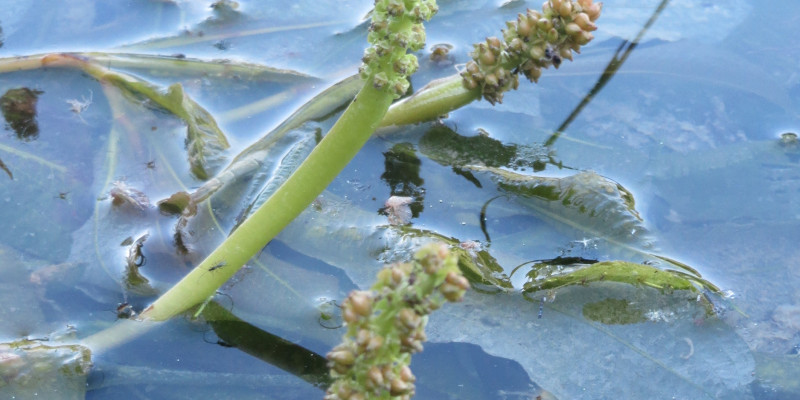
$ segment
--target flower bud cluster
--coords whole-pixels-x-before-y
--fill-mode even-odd
[[[445,244],[432,244],[421,249],[410,263],[401,263],[390,265],[379,272],[376,284],[368,291],[352,291],[342,304],[343,317],[348,329],[342,343],[333,348],[327,357],[334,382],[328,389],[325,400],[392,399],[411,399],[415,390],[415,378],[410,368],[411,354],[421,351],[426,338],[424,330],[429,314],[440,307],[446,301],[459,301],[470,286],[457,267],[457,257],[449,252]]]
[[[503,40],[491,36],[483,43],[475,44],[472,59],[461,74],[466,88],[471,90],[480,87],[484,98],[493,104],[502,102],[503,92],[518,87],[518,73],[522,72],[531,82],[537,82],[542,69],[552,66],[558,68],[564,59],[572,60],[573,52],[580,53],[580,47],[593,40],[592,31],[597,29],[595,22],[601,13],[602,3],[595,3],[591,0],[546,0],[541,12],[528,9],[525,14],[519,14],[517,20],[507,22],[508,29],[503,31]]]
[[[418,64],[416,56],[407,53],[408,50],[417,51],[424,47],[425,39],[425,32],[422,22],[430,19],[438,10],[435,0],[376,0],[372,16],[372,22],[369,29],[368,40],[372,46],[367,49],[362,59],[363,63],[359,70],[362,78],[366,80],[371,78],[375,88],[393,91],[395,97],[400,97],[408,90],[409,84],[407,77],[416,71]]]

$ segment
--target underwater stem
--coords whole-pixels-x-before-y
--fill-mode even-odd
[[[370,78],[345,112],[308,157],[288,179],[256,212],[241,225],[197,267],[141,314],[142,319],[165,320],[201,302],[211,295],[255,254],[259,251],[312,202],[330,183],[351,160],[377,127],[393,99],[393,93],[374,88]]]

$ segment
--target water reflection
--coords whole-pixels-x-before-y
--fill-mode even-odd
[[[13,129],[19,139],[29,141],[38,139],[39,129],[36,119],[36,107],[39,95],[45,92],[38,90],[34,90],[24,87],[22,88],[9,89],[0,99],[0,109],[9,127]]]
[[[396,145],[388,151],[384,153],[384,166],[385,170],[380,178],[391,188],[391,196],[396,196],[414,199],[409,205],[412,218],[418,218],[421,212],[424,211],[424,196],[425,198],[424,180],[420,176],[420,169],[421,161],[416,155],[412,145],[408,143],[401,143]]]
[[[640,42],[644,36],[669,3],[669,0],[662,0],[657,8],[632,41],[625,40],[620,44],[609,63],[596,83],[582,100],[580,104],[574,108],[572,112],[550,137],[545,143],[545,146],[552,146],[559,137],[579,114],[584,107],[598,94],[617,72]]]

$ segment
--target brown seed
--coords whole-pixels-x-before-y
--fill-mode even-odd
[[[384,379],[382,372],[380,368],[376,366],[372,366],[367,372],[367,380],[369,384],[370,384],[372,388],[381,388],[384,384]]]
[[[522,37],[526,37],[529,35],[531,28],[527,17],[522,14],[518,14],[517,29],[518,34]]]
[[[439,289],[443,296],[449,301],[453,302],[460,301],[464,294],[464,290],[457,286],[449,283],[443,283]]]
[[[489,49],[483,48],[480,56],[480,60],[483,65],[490,66],[495,64],[496,60],[495,56]]]
[[[551,21],[549,19],[545,18],[540,18],[537,22],[538,27],[540,30],[545,32],[550,30],[553,26]]]
[[[596,21],[599,17],[601,12],[602,7],[602,3],[595,3],[590,6],[583,9],[590,18],[592,22]]]
[[[590,42],[594,37],[591,33],[584,31],[583,30],[580,34],[575,37],[575,42],[581,45],[584,45]]]
[[[399,285],[403,280],[405,276],[405,275],[401,269],[397,267],[392,267],[391,270],[391,279],[392,281],[395,285]],[[468,79],[474,83],[474,82],[475,81],[470,78]]]
[[[485,82],[487,86],[497,87],[498,85],[498,81],[497,77],[493,74],[488,74],[485,78]]]
[[[408,366],[404,365],[403,365],[400,370],[400,378],[407,382],[415,382],[416,379],[411,370]]]
[[[539,12],[531,9],[528,9],[526,14],[529,19],[532,20],[533,23],[541,18],[542,16]]]
[[[597,29],[597,27],[591,20],[587,13],[582,12],[575,16],[576,17],[572,20],[585,31],[593,31]]]
[[[573,36],[574,36],[582,32],[583,32],[583,30],[578,24],[573,22],[566,25],[565,30],[568,35]]]
[[[503,45],[502,41],[499,38],[495,37],[490,37],[486,39],[486,42],[491,50],[498,51],[502,49]]]
[[[398,319],[407,329],[411,330],[415,329],[420,325],[421,319],[412,309],[408,308],[403,308],[398,314]]]
[[[571,0],[564,0],[560,6],[557,9],[561,17],[567,17],[571,15],[572,11],[572,5],[570,1]]]
[[[545,53],[544,49],[540,46],[532,46],[529,51],[530,57],[535,60],[539,60],[545,57]]]
[[[445,279],[446,282],[454,285],[464,290],[468,290],[470,287],[469,282],[464,276],[459,273],[450,271],[452,272],[448,273]]]
[[[410,385],[398,377],[391,380],[390,387],[390,394],[393,396],[399,396],[408,393],[410,389]]]
[[[379,335],[375,335],[370,338],[370,339],[366,347],[366,351],[371,352],[381,348],[384,342],[384,338]]]
[[[343,320],[347,323],[350,324],[356,323],[359,319],[359,315],[349,306],[346,303],[343,308],[342,315]]]
[[[533,66],[533,67],[525,71],[526,77],[530,80],[534,82],[538,82],[539,77],[540,79],[541,73],[542,73],[540,68]]]
[[[356,339],[356,344],[360,347],[366,347],[369,342],[371,338],[371,333],[369,330],[365,329],[360,329],[357,334]]]
[[[350,293],[348,300],[354,312],[362,316],[369,316],[372,312],[372,298],[371,293],[364,291],[354,291]]]
[[[352,394],[352,390],[349,386],[345,384],[342,384],[337,388],[336,393],[341,399],[348,399],[350,398]]]
[[[355,356],[352,351],[348,350],[336,350],[331,352],[327,354],[327,359],[336,363],[347,366],[353,365],[355,360]]]

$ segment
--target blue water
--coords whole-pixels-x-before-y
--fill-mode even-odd
[[[719,315],[703,317],[688,300],[650,290],[602,284],[563,289],[551,303],[483,288],[432,317],[427,348],[413,360],[419,399],[519,399],[545,390],[560,398],[697,398],[786,399],[800,396],[796,384],[774,372],[780,363],[792,374],[800,369],[796,348],[800,343],[800,266],[796,242],[800,235],[800,152],[796,143],[781,143],[781,134],[800,131],[800,81],[796,69],[800,48],[792,39],[800,10],[795,2],[671,0],[636,44],[632,43],[660,1],[607,0],[593,42],[572,62],[544,73],[537,86],[525,82],[499,106],[477,101],[436,122],[385,130],[369,142],[331,186],[321,207],[343,204],[330,220],[304,220],[269,246],[215,298],[242,321],[216,325],[182,317],[108,352],[95,354],[85,398],[322,398],[323,358],[343,333],[336,306],[350,290],[365,285],[384,260],[409,256],[408,248],[385,248],[375,225],[385,224],[384,203],[389,196],[413,196],[411,227],[435,232],[458,241],[478,240],[509,274],[519,264],[565,256],[645,262],[647,257],[613,248],[600,232],[553,221],[517,201],[485,175],[467,172],[425,149],[425,142],[444,135],[488,138],[462,158],[487,164],[489,151],[499,167],[558,178],[589,169],[629,190],[655,246],[648,251],[688,264],[724,291]],[[0,159],[9,171],[0,171],[0,274],[0,295],[7,311],[0,312],[0,342],[47,336],[71,324],[81,339],[116,323],[116,306],[127,302],[138,312],[203,258],[226,234],[253,194],[211,201],[222,230],[206,219],[190,226],[184,255],[175,242],[177,218],[160,214],[152,205],[175,191],[197,189],[202,183],[187,171],[182,121],[147,103],[129,98],[124,113],[114,115],[102,84],[77,70],[49,68],[0,74],[0,94],[23,87],[41,92],[35,105],[39,136],[23,140],[8,123],[0,134]],[[66,51],[91,51],[230,60],[298,71],[314,77],[256,81],[236,73],[216,75],[154,67],[111,66],[162,87],[180,81],[190,96],[214,115],[231,142],[230,159],[323,89],[356,71],[363,48],[369,2],[241,2],[231,8],[181,2],[76,3],[11,1],[0,10],[0,57]],[[466,2],[440,0],[441,13],[428,24],[428,45],[452,44],[449,62],[431,62],[429,49],[419,53],[421,68],[411,82],[418,89],[431,79],[452,74],[457,64],[466,62],[471,43],[492,34],[534,2]],[[620,298],[647,311],[647,321],[628,325],[603,325],[584,316],[582,306]],[[150,280],[148,290],[134,290],[122,280],[128,248],[120,243],[145,235],[143,276]],[[147,194],[151,206],[143,211],[113,207],[110,183],[120,181]],[[338,113],[306,127],[325,131]],[[123,133],[116,153],[109,144],[115,126]],[[604,72],[613,58],[625,60],[603,81]],[[517,290],[524,284],[524,272],[510,277]],[[264,345],[250,347],[235,331]],[[315,226],[331,230],[303,236]]]

